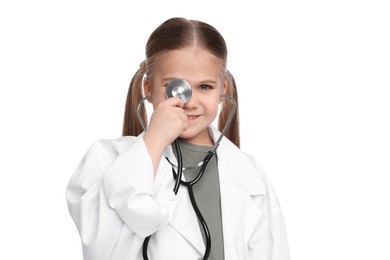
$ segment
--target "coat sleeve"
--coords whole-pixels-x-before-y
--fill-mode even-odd
[[[282,212],[281,207],[269,178],[260,164],[256,162],[258,168],[266,188],[266,193],[262,196],[254,198],[256,204],[260,206],[263,213],[262,217],[258,223],[256,228],[249,241],[249,251],[250,259],[290,260],[289,247],[283,213]]]
[[[172,189],[172,176],[164,173],[168,172],[163,165],[159,171],[162,175],[154,177],[152,163],[142,138],[134,138],[126,140],[127,144],[123,145],[111,140],[99,140],[94,143],[87,152],[69,181],[66,191],[66,195],[69,211],[78,229],[82,242],[84,259],[108,259],[119,238],[122,229],[125,224],[135,235],[139,243],[147,236],[166,224],[169,220],[176,203],[176,199]],[[123,149],[117,149],[121,145],[126,147]]]
[[[115,160],[106,171],[103,178],[103,189],[109,204],[111,208],[115,209],[120,217],[132,231],[141,237],[147,237],[168,223],[172,216],[177,202],[173,189],[174,184],[172,175],[171,168],[165,160],[162,158],[155,177],[152,161],[142,138],[140,138],[122,153],[117,156]]]

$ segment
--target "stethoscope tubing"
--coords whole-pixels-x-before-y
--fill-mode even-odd
[[[194,179],[190,181],[186,181],[182,180],[183,166],[182,155],[179,144],[177,138],[173,143],[175,149],[177,154],[177,174],[172,166],[172,170],[175,181],[174,189],[173,190],[175,194],[177,194],[181,184],[187,187],[189,193],[191,204],[195,212],[204,232],[206,242],[206,246],[204,255],[203,260],[207,260],[209,258],[211,247],[211,238],[209,230],[205,220],[196,202],[192,187],[201,179],[204,173],[209,162],[214,155],[219,145],[221,140],[230,124],[236,111],[237,105],[235,100],[229,96],[225,95],[220,95],[228,100],[234,105],[228,119],[221,133],[216,141],[203,160],[203,163],[201,164],[201,168],[198,174]],[[149,96],[150,95],[146,95],[139,103],[137,109],[137,115],[139,119],[145,132],[148,129],[141,115],[141,111],[142,105]],[[147,248],[151,237],[151,236],[146,237],[143,244],[142,252],[144,260],[149,260],[147,253]]]
[[[177,157],[178,165],[178,169],[180,169],[177,174],[175,173],[173,167],[172,169],[176,178],[175,185],[173,190],[176,196],[180,187],[180,181],[182,177],[182,161],[181,150],[177,138],[174,142],[174,146],[176,150],[178,155],[181,155]],[[149,260],[148,256],[147,255],[147,248],[151,235],[147,237],[146,237],[143,243],[142,253],[143,255],[144,260]],[[190,198],[194,197],[193,192],[191,187]],[[202,218],[203,222],[200,222],[206,224],[202,215]],[[200,212],[195,202],[196,207],[198,212],[200,213]],[[194,199],[191,199],[191,204],[194,205],[192,200]],[[207,225],[206,226],[207,232],[209,233]],[[194,209],[196,212],[195,208]]]
[[[187,187],[190,198],[191,204],[201,225],[204,232],[206,243],[205,253],[204,254],[203,259],[206,260],[209,258],[211,247],[211,237],[208,226],[196,202],[193,190],[193,185],[195,185],[202,177],[210,160],[214,156],[215,152],[210,150],[202,161],[204,162],[201,166],[201,168],[197,176],[191,181],[183,181],[180,177],[182,170],[178,164],[178,171],[177,175],[173,167],[172,169],[173,175],[176,182],[174,183],[179,183]],[[179,154],[177,150],[178,160],[181,161],[182,159],[181,153]]]

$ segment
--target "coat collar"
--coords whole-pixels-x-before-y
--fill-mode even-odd
[[[248,242],[250,236],[262,214],[260,209],[253,202],[252,197],[265,194],[265,187],[255,163],[251,157],[245,154],[225,137],[223,137],[217,150],[220,185],[223,232],[225,255],[225,260],[234,259],[241,259],[240,254],[236,253],[237,241]],[[178,195],[178,204],[174,216],[170,222],[171,226],[193,245],[200,254],[203,255],[205,248],[196,215],[191,204],[186,186],[181,186]],[[175,164],[177,163],[171,147],[166,147],[165,155],[169,160]],[[213,127],[209,127],[214,141],[219,138],[220,132]],[[169,164],[166,160],[163,162]]]

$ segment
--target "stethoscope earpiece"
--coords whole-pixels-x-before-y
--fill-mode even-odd
[[[191,86],[186,80],[182,79],[173,79],[173,80],[169,82],[166,88],[166,97],[168,98],[175,97],[179,97],[185,105],[188,101],[189,101],[192,95],[192,90]]]

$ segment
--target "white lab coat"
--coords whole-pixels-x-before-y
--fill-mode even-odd
[[[149,260],[197,260],[202,258],[205,247],[196,216],[192,208],[186,187],[181,186],[177,196],[172,192],[174,184],[171,166],[164,157],[161,160],[155,177],[152,163],[141,134],[137,137],[126,136],[113,140],[97,140],[86,154],[68,184],[66,194],[70,213],[78,229],[82,242],[84,260],[142,260],[142,243],[148,235],[153,234],[148,247]],[[217,150],[220,185],[223,234],[225,260],[289,260],[289,252],[283,217],[279,204],[268,178],[258,163],[250,156],[245,154],[224,137]],[[166,147],[165,154],[172,162],[177,162],[170,147]],[[209,127],[216,141],[220,133],[215,128]]]

